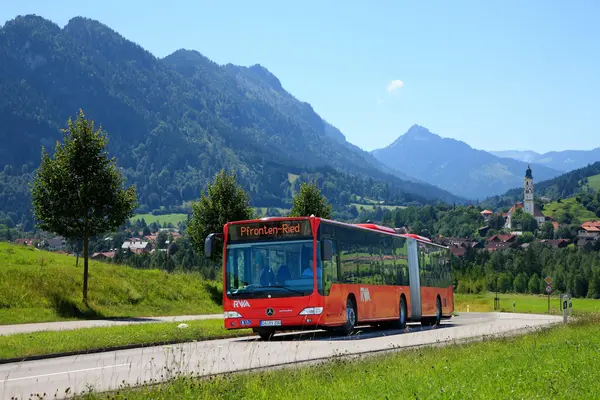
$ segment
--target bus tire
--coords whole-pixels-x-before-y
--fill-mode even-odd
[[[275,331],[271,329],[259,328],[252,329],[262,340],[267,341],[271,340],[275,333]]]
[[[356,325],[357,321],[357,310],[356,305],[352,298],[348,297],[346,301],[346,322],[341,328],[341,332],[346,335],[348,335],[352,333]]]
[[[436,300],[436,313],[434,317],[422,317],[421,321],[421,325],[425,327],[430,326],[437,326],[441,324],[442,312],[441,299],[440,301],[439,295]]]
[[[401,296],[399,309],[399,313],[398,328],[401,329],[406,329],[407,323],[407,305],[406,300],[404,296]]]

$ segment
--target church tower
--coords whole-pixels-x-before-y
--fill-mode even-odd
[[[534,209],[533,180],[531,168],[529,164],[528,166],[524,181],[524,212],[534,215]]]

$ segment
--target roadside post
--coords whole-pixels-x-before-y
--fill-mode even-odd
[[[513,313],[517,312],[516,311],[516,301],[513,301]]]
[[[561,306],[563,313],[563,323],[567,324],[567,309],[568,303],[567,296],[566,294],[561,296],[562,300],[562,304]]]
[[[544,280],[546,284],[546,286],[545,290],[548,296],[548,313],[550,313],[550,293],[552,292],[552,288],[551,286],[552,280],[550,276],[547,276]]]

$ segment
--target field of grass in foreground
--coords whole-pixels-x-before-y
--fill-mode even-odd
[[[179,378],[171,382],[137,389],[127,389],[114,393],[85,395],[86,399],[176,399],[358,399],[450,398],[463,399],[530,399],[541,398],[564,399],[595,398],[599,388],[597,370],[600,360],[600,317],[589,315],[584,321],[548,329],[528,335],[446,347],[409,350],[387,355],[372,357],[359,361],[335,360],[316,366],[226,376],[210,379]]]
[[[187,221],[187,214],[180,213],[176,213],[159,215],[154,215],[149,213],[147,214],[137,214],[130,218],[131,221],[135,221],[139,219],[145,219],[146,224],[150,224],[154,222],[162,226],[165,222],[167,224],[171,223],[175,227],[180,222]]]
[[[63,352],[80,351],[87,351],[134,344],[158,345],[170,342],[186,342],[228,337],[244,336],[252,334],[251,329],[229,330],[224,329],[222,320],[200,320],[196,321],[185,321],[189,328],[178,329],[179,322],[136,324],[120,326],[78,329],[58,332],[40,332],[0,336],[0,359],[19,358]]]
[[[513,312],[513,302],[516,302],[516,313],[527,313],[544,314],[548,313],[548,296],[540,295],[514,294],[505,294],[499,293],[500,303],[500,311],[509,312]],[[494,311],[494,301],[495,293],[475,294],[464,294],[454,293],[455,305],[455,311],[458,313],[467,311],[467,304],[470,312],[489,312]],[[572,300],[574,315],[591,312],[600,313],[600,300],[592,299],[576,298]],[[558,295],[550,295],[550,308],[551,314],[562,314],[560,307],[560,299]]]
[[[91,319],[115,317],[156,316],[221,313],[222,294],[221,284],[204,280],[199,274],[170,274],[157,270],[143,270],[89,260],[89,308],[82,303],[83,260],[76,268],[74,257],[39,250],[29,247],[0,243],[0,324],[10,324],[78,319]]]

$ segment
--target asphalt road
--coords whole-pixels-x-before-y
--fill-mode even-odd
[[[560,317],[541,315],[500,313],[462,313],[438,327],[432,328],[422,328],[418,325],[412,325],[405,331],[365,328],[348,337],[337,337],[321,331],[276,335],[271,342],[260,341],[255,337],[208,341],[110,352],[19,363],[0,365],[0,399],[28,398],[32,395],[46,393],[47,398],[62,398],[67,393],[80,393],[88,389],[88,385],[99,391],[115,390],[124,382],[131,385],[165,379],[178,373],[193,373],[201,376],[247,370],[329,358],[340,355],[352,355],[447,342],[470,340],[487,336],[522,332],[562,321]]]
[[[179,316],[157,317],[148,317],[111,319],[66,321],[42,323],[35,323],[12,325],[0,325],[0,336],[21,333],[28,333],[42,331],[50,331],[71,330],[83,328],[102,327],[136,324],[146,323],[169,322],[175,322],[193,320],[216,319],[223,319],[223,314],[210,314],[208,315],[193,315]]]

